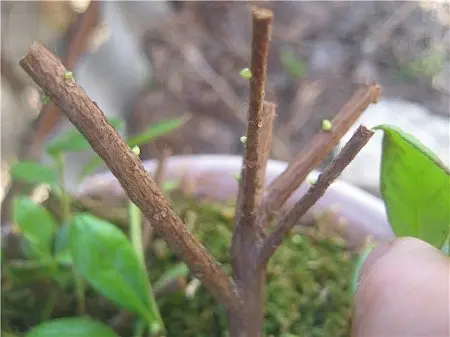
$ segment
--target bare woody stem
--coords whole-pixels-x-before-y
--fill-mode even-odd
[[[92,101],[83,89],[79,87],[73,79],[64,79],[66,70],[58,58],[39,42],[34,42],[25,58],[20,63],[22,67],[55,103],[59,106],[69,119],[84,136],[94,150],[102,159],[120,183],[130,199],[152,223],[157,233],[163,237],[174,251],[189,267],[195,275],[211,292],[216,299],[229,310],[241,310],[242,303],[235,284],[219,266],[196,237],[192,235],[184,224],[171,208],[164,196],[150,176],[145,170],[142,163],[116,131],[107,121],[104,114]]]
[[[267,150],[265,143],[267,135],[261,131],[273,128],[263,128],[263,125],[270,121],[265,120],[263,113],[268,52],[271,30],[271,25],[273,16],[271,11],[263,9],[253,9],[253,30],[251,64],[251,72],[248,117],[248,120],[246,145],[242,169],[240,189],[237,204],[236,226],[246,226],[253,227],[255,224],[254,218],[256,209],[259,205],[263,192],[266,162],[268,157]]]
[[[246,147],[244,156],[237,202],[235,225],[233,233],[231,252],[234,278],[242,291],[243,300],[245,304],[245,313],[229,312],[229,323],[230,337],[256,337],[261,336],[264,316],[264,302],[265,270],[258,267],[256,259],[263,240],[263,227],[257,225],[257,211],[260,207],[264,188],[265,171],[269,154],[273,122],[275,115],[275,105],[264,101],[268,53],[273,15],[270,10],[253,8],[252,12],[253,24],[251,63],[251,72],[248,117],[248,123],[246,139]]]
[[[362,113],[370,104],[378,101],[380,94],[380,87],[376,84],[364,85],[360,88],[357,91],[336,116],[332,121],[332,130],[328,131],[321,131],[314,136],[310,143],[304,146],[303,150],[298,153],[284,172],[272,182],[265,192],[261,208],[258,212],[259,217],[258,222],[263,226],[267,225],[270,220],[281,208],[290,196],[300,185],[306,178],[309,173],[318,166],[321,161],[329,154]]]
[[[371,138],[374,132],[362,126],[360,126],[338,155],[324,172],[320,174],[317,180],[304,196],[296,203],[278,223],[274,231],[266,239],[259,255],[259,261],[260,265],[265,266],[267,262],[282,242],[291,229],[298,223],[298,221],[315,202],[324,194],[326,190],[339,176],[342,172]]]

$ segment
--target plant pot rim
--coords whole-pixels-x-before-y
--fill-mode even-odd
[[[396,238],[387,218],[383,201],[377,197],[361,189],[341,180],[337,180],[328,189],[323,196],[311,209],[304,218],[314,218],[326,211],[331,211],[335,219],[334,224],[340,228],[349,248],[359,248],[364,245],[369,237],[376,241],[387,241]],[[187,186],[188,193],[198,199],[206,199],[217,202],[227,202],[234,201],[237,195],[238,183],[235,177],[241,173],[242,157],[237,155],[218,155],[202,154],[200,155],[179,155],[168,158],[166,164],[164,174],[164,180],[174,180],[180,182]],[[75,192],[76,197],[92,196],[119,199],[125,199],[126,195],[118,181],[109,170],[89,176],[83,180]],[[269,159],[266,171],[266,186],[287,168],[288,163]],[[305,194],[311,183],[306,181],[292,194],[285,206],[290,207]],[[156,172],[158,160],[148,160],[143,162],[145,169],[152,175]],[[309,177],[315,179],[320,172],[312,171]]]

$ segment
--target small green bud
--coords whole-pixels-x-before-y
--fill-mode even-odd
[[[325,131],[330,131],[332,128],[332,124],[330,120],[326,119],[322,121],[322,130]]]
[[[67,80],[71,79],[73,78],[73,74],[72,71],[66,71],[64,74],[64,78]]]
[[[241,176],[239,174],[235,174],[234,177],[236,181],[240,182],[241,180]]]
[[[41,97],[41,103],[44,105],[48,104],[50,101],[51,100],[49,96],[45,95],[44,95],[42,96]]]
[[[318,180],[314,177],[308,177],[307,180],[311,185],[314,185],[317,181]]]
[[[246,144],[247,138],[246,136],[242,136],[241,138],[240,136],[240,141],[241,143]]]
[[[139,146],[135,145],[137,146],[135,146],[132,148],[132,152],[137,156],[141,155],[140,154],[140,150]]]
[[[251,79],[252,75],[252,73],[250,69],[249,68],[245,68],[240,71],[240,76],[243,78],[248,80]]]

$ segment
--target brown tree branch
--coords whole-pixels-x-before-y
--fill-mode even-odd
[[[247,135],[237,202],[235,225],[233,233],[231,252],[233,269],[235,280],[241,288],[246,309],[246,315],[230,312],[230,336],[260,336],[264,317],[264,300],[265,270],[257,268],[256,259],[258,251],[263,240],[263,228],[256,225],[257,210],[260,206],[264,188],[265,171],[270,149],[272,126],[275,114],[275,104],[264,102],[268,52],[273,14],[270,10],[254,8],[252,12],[253,22],[253,29],[251,63],[251,72],[248,117]]]
[[[242,169],[236,214],[236,227],[235,234],[239,235],[240,227],[248,227],[256,234],[255,222],[256,210],[260,203],[264,187],[265,169],[268,157],[268,153],[269,147],[266,143],[269,135],[265,132],[271,132],[272,128],[273,118],[266,118],[263,112],[273,113],[275,106],[269,102],[264,110],[265,80],[266,82],[268,48],[269,44],[272,18],[272,12],[267,10],[253,9],[253,28],[251,72],[248,118],[248,122],[245,151]]]
[[[271,184],[267,189],[264,195],[261,208],[258,212],[259,217],[258,221],[262,226],[266,226],[274,215],[278,212],[290,196],[300,185],[304,181],[311,170],[317,167],[322,160],[328,155],[363,112],[370,104],[378,101],[380,94],[380,87],[376,84],[370,85],[363,85],[352,97],[332,121],[332,129],[329,131],[319,131],[313,138],[293,160],[285,171],[276,179]]]
[[[278,223],[275,229],[267,238],[259,254],[259,264],[264,267],[269,259],[282,242],[285,237],[289,232],[298,222],[298,221],[315,202],[324,194],[326,190],[338,177],[370,139],[373,136],[374,132],[362,126],[360,126],[338,155],[324,172],[320,174],[316,182],[312,185],[308,191],[287,213]]]
[[[69,119],[88,141],[93,149],[104,161],[113,174],[121,184],[131,201],[136,204],[144,215],[151,220],[156,232],[164,238],[180,259],[184,261],[195,275],[211,292],[216,299],[229,310],[241,311],[242,305],[239,293],[235,284],[221,268],[200,242],[187,228],[171,208],[164,196],[144,168],[139,158],[135,155],[113,127],[109,124],[101,110],[96,106],[83,89],[78,86],[73,78],[65,79],[66,69],[57,57],[39,42],[34,42],[25,58],[20,63],[22,67],[55,103],[59,106]]]

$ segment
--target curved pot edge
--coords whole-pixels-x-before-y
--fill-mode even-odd
[[[310,215],[318,214],[330,210],[338,217],[336,223],[343,224],[343,235],[350,247],[355,248],[362,246],[369,236],[378,241],[392,240],[395,236],[388,222],[383,202],[382,200],[357,187],[337,179],[329,188],[310,211]],[[240,173],[242,162],[242,157],[233,155],[181,155],[168,158],[164,178],[168,180],[188,181],[192,195],[198,198],[205,197],[213,201],[223,202],[235,200],[237,194],[238,186],[235,176]],[[125,198],[124,191],[112,173],[108,171],[90,176],[83,181],[75,193],[78,196],[106,196],[116,198]],[[286,169],[288,163],[269,159],[266,172],[266,185],[271,182]],[[299,200],[311,184],[305,180],[288,201],[285,206],[289,207]],[[145,168],[150,174],[154,174],[158,164],[157,160],[149,160],[143,162]],[[316,176],[321,172],[313,171],[311,175]]]

